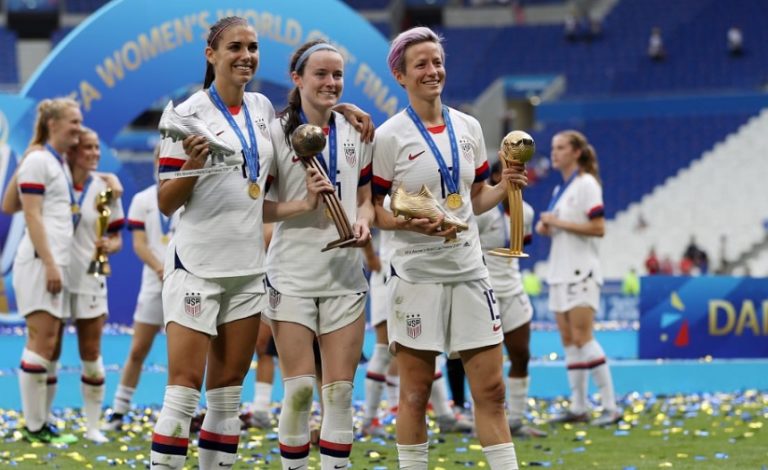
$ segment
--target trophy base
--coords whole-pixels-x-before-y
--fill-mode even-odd
[[[512,258],[525,258],[529,257],[529,255],[520,251],[513,250],[508,248],[497,248],[489,251],[488,250],[488,254],[501,257]]]
[[[355,237],[347,239],[341,239],[331,242],[324,247],[320,252],[325,252],[332,249],[337,248],[341,248],[349,246],[354,244],[358,241]]]

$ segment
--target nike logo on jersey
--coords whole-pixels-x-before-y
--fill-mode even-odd
[[[421,151],[421,152],[414,154],[409,154],[408,159],[411,161],[415,160],[417,158],[424,153],[425,153],[425,151]]]
[[[292,467],[288,466],[289,470],[298,470],[302,468],[304,466],[302,465],[301,465],[297,467]]]
[[[221,462],[219,462],[218,465],[219,467],[223,467],[230,468],[234,465],[233,464]]]
[[[501,324],[497,324],[499,325],[494,325],[493,328],[493,332],[496,332],[500,330],[502,326]]]
[[[336,465],[335,464],[334,469],[340,469],[347,468],[347,465]]]
[[[153,466],[159,466],[166,467],[170,468],[171,466],[169,464],[165,463],[158,462],[152,461],[151,464]]]

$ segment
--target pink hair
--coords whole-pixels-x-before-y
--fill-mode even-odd
[[[445,53],[442,44],[443,38],[428,27],[415,27],[401,33],[392,41],[387,60],[388,65],[392,74],[396,71],[403,73],[405,72],[405,53],[408,47],[424,42],[434,42],[440,47],[442,59],[445,60]]]

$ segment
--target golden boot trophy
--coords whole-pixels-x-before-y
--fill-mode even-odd
[[[510,185],[507,190],[510,215],[510,248],[498,248],[488,251],[492,255],[506,257],[524,258],[529,256],[522,251],[524,238],[524,226],[522,192],[519,187]],[[502,157],[501,161],[504,169],[514,162],[527,163],[535,152],[535,142],[530,135],[522,131],[513,131],[506,135],[501,144]]]
[[[96,234],[97,240],[102,239],[107,231],[111,214],[111,210],[109,206],[113,197],[113,191],[109,188],[97,194],[96,201],[96,207],[98,214],[96,225]],[[97,247],[88,269],[87,274],[95,276],[109,276],[111,273],[111,267],[108,260],[106,249]]]
[[[443,226],[455,226],[458,232],[468,229],[468,225],[451,214],[445,211],[424,184],[418,193],[409,193],[401,186],[397,188],[391,197],[391,206],[392,212],[395,217],[401,215],[407,220],[414,218],[426,218],[434,221],[441,215],[444,217],[443,222]]]
[[[322,152],[326,144],[326,139],[322,129],[318,126],[310,124],[302,124],[291,134],[291,144],[297,156],[301,161],[305,168],[313,168],[330,181],[323,167],[319,162],[316,155]],[[357,242],[351,224],[335,192],[320,193],[326,206],[326,212],[335,224],[340,238],[329,243],[320,251],[324,252],[331,249],[353,245]]]

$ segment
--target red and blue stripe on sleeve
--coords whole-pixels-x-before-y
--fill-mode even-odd
[[[184,164],[185,160],[176,158],[168,157],[161,157],[159,160],[159,173],[172,172],[179,171]]]
[[[140,230],[145,230],[145,225],[144,221],[129,219],[128,218],[128,222],[127,227],[129,231]]]
[[[19,183],[20,192],[24,194],[34,194],[43,195],[45,192],[45,185],[38,183],[31,183],[25,182],[27,183]]]
[[[474,183],[484,182],[489,178],[490,174],[490,168],[487,160],[481,166],[475,169],[475,176]]]
[[[372,182],[373,195],[385,195],[389,194],[392,184],[392,182],[375,175],[373,175]]]
[[[370,182],[372,178],[372,164],[369,164],[361,170],[359,176],[358,187],[364,186]]]
[[[112,221],[107,228],[107,233],[112,234],[112,233],[116,233],[123,229],[125,225],[125,220],[126,219],[123,218]]]
[[[589,210],[587,214],[587,215],[590,220],[601,217],[604,217],[604,209],[603,205],[597,205]]]

